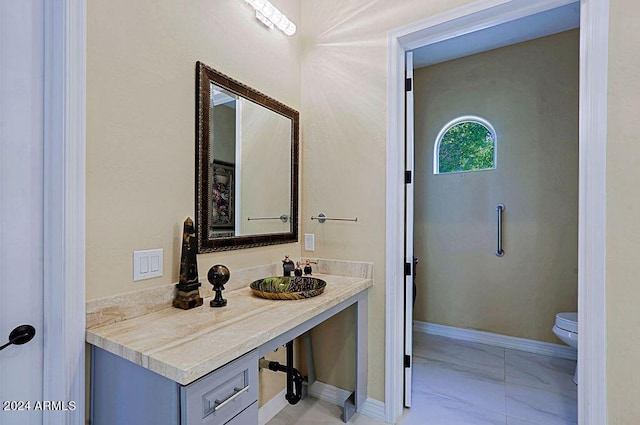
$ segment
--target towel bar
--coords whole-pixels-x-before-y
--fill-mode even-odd
[[[247,217],[248,222],[249,221],[258,220],[280,220],[284,223],[286,223],[288,220],[288,216],[285,214],[280,215],[282,216],[276,217]]]
[[[342,221],[348,221],[357,222],[357,217],[338,218],[332,217],[328,217],[323,213],[321,213],[317,215],[319,216],[313,216],[312,215],[311,220],[318,220],[319,223],[323,223],[327,220]]]

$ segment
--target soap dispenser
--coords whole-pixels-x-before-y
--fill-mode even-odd
[[[283,276],[291,276],[291,272],[295,271],[295,266],[294,262],[290,259],[288,255],[285,255],[284,259],[282,260],[283,264]]]

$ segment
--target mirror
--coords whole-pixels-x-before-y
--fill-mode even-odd
[[[298,242],[298,167],[299,113],[283,104],[197,61],[196,68],[196,227],[199,253],[237,249],[284,243]]]

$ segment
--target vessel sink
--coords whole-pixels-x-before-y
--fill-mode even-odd
[[[321,294],[324,290],[326,286],[326,282],[320,279],[308,276],[292,277],[269,277],[257,280],[251,283],[250,287],[255,295],[263,298],[279,300],[294,300],[310,298]]]

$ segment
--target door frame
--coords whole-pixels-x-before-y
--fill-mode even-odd
[[[44,2],[44,165],[44,347],[43,400],[75,401],[76,409],[60,415],[43,415],[43,424],[65,423],[81,425],[85,423],[85,335],[86,331],[85,268],[85,180],[86,16],[86,0],[53,0]]]
[[[413,52],[405,52],[405,79],[412,82],[405,86],[405,166],[405,170],[410,174],[411,178],[404,181],[404,221],[405,225],[404,240],[405,244],[404,251],[405,270],[404,275],[404,354],[404,407],[411,407],[412,393],[413,361],[412,349],[413,345],[412,330],[413,307],[415,275],[414,226],[414,217],[415,147],[414,136],[415,132],[414,125],[414,69]],[[409,270],[406,269],[409,263]]]
[[[581,425],[600,424],[607,422],[606,363],[606,287],[605,283],[606,251],[606,166],[608,44],[609,0],[581,0],[580,33],[579,178],[578,281],[578,316],[580,337],[578,355],[578,420]],[[388,35],[387,105],[386,238],[386,315],[385,338],[385,420],[394,423],[403,412],[404,344],[404,181],[405,133],[404,76],[405,52],[426,45],[575,2],[575,0],[540,0],[533,3],[528,0],[479,0],[469,4],[391,31]]]

